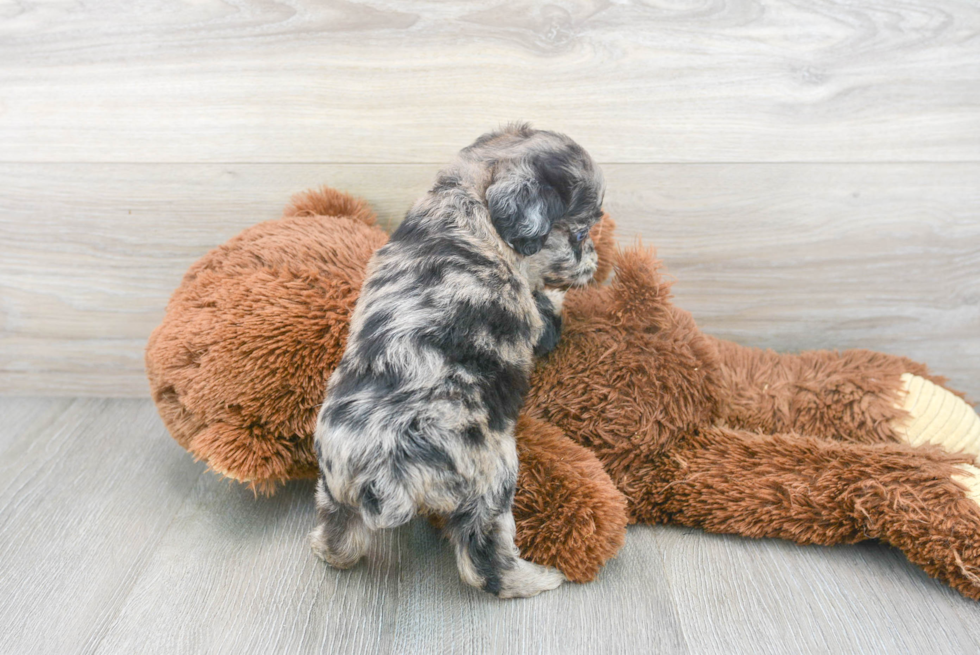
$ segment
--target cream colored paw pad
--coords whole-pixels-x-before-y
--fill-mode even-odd
[[[953,475],[952,479],[966,487],[966,497],[978,504],[980,507],[980,469],[971,465],[965,464],[955,466],[963,473]]]
[[[974,409],[963,400],[945,389],[919,376],[906,373],[901,376],[903,401],[898,406],[908,412],[908,417],[893,424],[893,428],[904,441],[914,446],[930,444],[939,446],[951,453],[964,453],[976,456],[980,455],[980,418]]]

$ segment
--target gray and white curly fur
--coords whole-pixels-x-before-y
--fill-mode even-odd
[[[601,217],[602,175],[585,151],[566,136],[517,124],[480,137],[440,173],[433,188],[415,204],[389,242],[374,255],[352,318],[346,352],[329,381],[315,436],[320,472],[316,493],[317,525],[311,536],[314,552],[334,567],[349,568],[365,554],[373,531],[402,525],[419,513],[440,515],[453,546],[464,582],[502,597],[525,597],[556,587],[565,579],[557,570],[521,560],[514,542],[515,524],[511,509],[518,469],[514,429],[528,383],[533,357],[550,351],[559,340],[563,289],[589,282],[598,262],[589,231]]]

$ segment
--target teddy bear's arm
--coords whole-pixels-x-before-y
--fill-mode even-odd
[[[980,420],[959,394],[944,387],[945,379],[930,374],[925,366],[906,358],[866,350],[828,351],[809,351],[796,354],[782,354],[743,346],[713,338],[718,350],[720,382],[719,409],[723,424],[733,427],[771,433],[792,431],[810,435],[860,443],[905,442],[914,445],[933,443],[953,452],[980,454]]]
[[[968,457],[949,455],[936,448],[918,448],[903,444],[867,444],[843,443],[792,434],[765,435],[722,428],[709,428],[682,441],[644,475],[627,483],[633,513],[639,521],[676,523],[720,533],[732,533],[752,537],[778,537],[806,544],[851,543],[877,537],[903,551],[909,560],[971,598],[980,599],[980,480]]]
[[[518,421],[516,433],[520,466],[514,509],[517,528],[516,541],[523,557],[536,563],[557,567],[572,582],[586,582],[594,579],[602,565],[619,551],[625,540],[627,520],[626,499],[613,483],[594,454],[571,440],[558,427],[523,415]]]

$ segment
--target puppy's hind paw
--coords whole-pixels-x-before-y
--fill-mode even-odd
[[[498,594],[499,598],[522,598],[534,596],[544,591],[552,590],[560,586],[566,579],[562,573],[555,568],[539,565],[523,560],[518,559],[514,568],[506,571],[502,577],[500,590]]]
[[[343,544],[348,547],[335,549],[330,547],[323,528],[319,527],[311,532],[309,536],[310,545],[314,554],[332,567],[339,569],[348,569],[354,566],[364,556],[365,547],[353,544]]]

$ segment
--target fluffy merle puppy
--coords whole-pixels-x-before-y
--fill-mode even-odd
[[[345,354],[329,381],[315,436],[320,472],[316,493],[317,525],[311,536],[314,552],[334,567],[349,568],[365,554],[373,530],[403,525],[420,512],[442,516],[464,582],[503,597],[527,597],[558,586],[565,579],[557,570],[520,560],[514,541],[515,526],[511,508],[519,465],[513,433],[534,357],[555,347],[560,330],[561,289],[590,281],[598,260],[588,231],[600,219],[603,185],[600,173],[585,150],[563,135],[515,125],[481,137],[440,174],[431,191],[414,205],[389,242],[373,256],[352,320]]]

